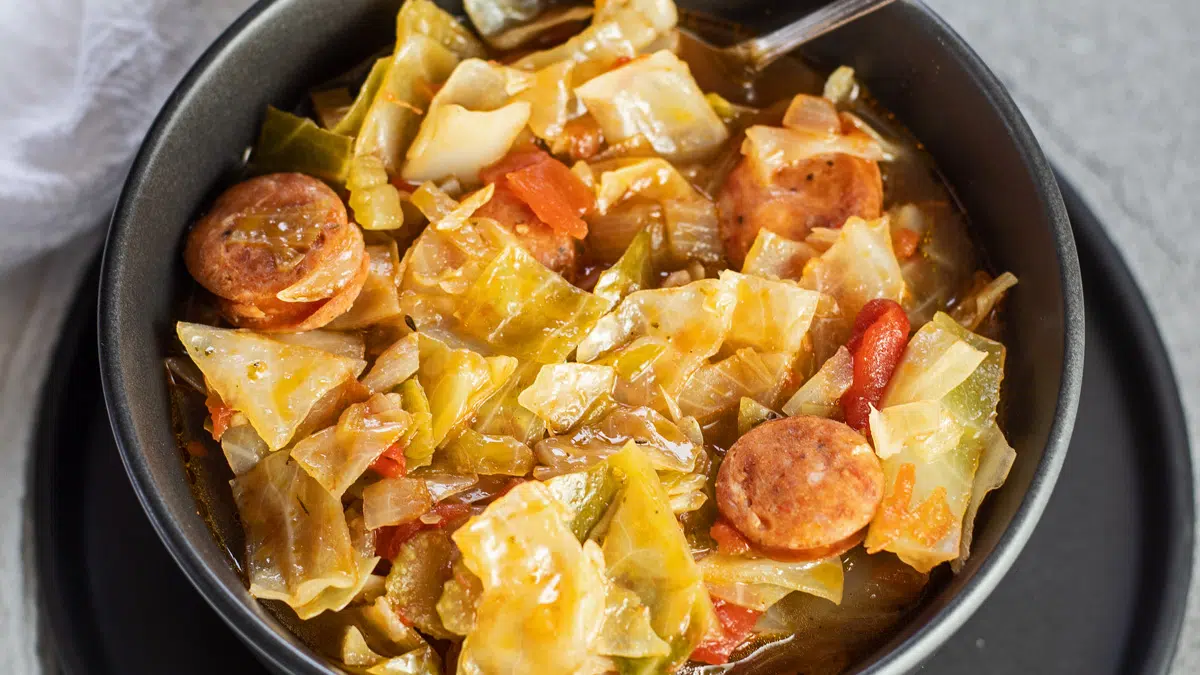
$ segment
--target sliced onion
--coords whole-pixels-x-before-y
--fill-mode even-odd
[[[429,511],[432,506],[432,498],[424,480],[405,477],[392,479],[384,479],[365,488],[363,492],[363,514],[366,527],[370,529],[406,523],[416,520]]]

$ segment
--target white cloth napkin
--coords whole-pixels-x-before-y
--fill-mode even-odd
[[[82,270],[100,243],[99,231],[108,219],[131,159],[157,111],[189,66],[218,33],[251,4],[251,0],[0,0],[0,438],[5,439],[0,451],[0,673],[19,675],[47,672],[37,654],[53,647],[38,643],[34,577],[29,564],[33,537],[24,514],[30,441],[38,400],[36,393],[46,373],[59,326]]]

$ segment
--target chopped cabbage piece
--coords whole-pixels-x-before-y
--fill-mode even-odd
[[[393,444],[405,437],[412,427],[412,417],[401,408],[400,396],[396,394],[376,394],[366,402],[352,405],[343,412],[336,425],[299,441],[291,451],[292,457],[303,469],[334,496],[340,498],[379,456]]]
[[[713,610],[700,568],[693,559],[684,533],[670,508],[670,500],[648,458],[635,444],[631,443],[607,460],[609,465],[626,476],[625,483],[615,503],[601,538],[601,545],[609,577],[616,584],[635,593],[650,611],[651,625],[658,636],[671,646],[669,655],[616,659],[623,672],[668,672],[687,658],[714,622]]]
[[[373,392],[388,392],[415,374],[419,365],[418,339],[417,334],[413,333],[398,340],[381,353],[368,373],[362,380],[362,384]]]
[[[529,120],[532,109],[528,102],[517,101],[491,111],[473,111],[456,104],[448,104],[432,110],[422,123],[420,132],[409,148],[402,176],[408,181],[443,180],[452,177],[469,184],[478,184],[480,170],[497,162],[505,156]]]
[[[818,251],[807,243],[794,241],[777,234],[766,228],[761,228],[758,233],[754,242],[746,256],[742,270],[743,274],[760,276],[766,278],[799,280],[802,276],[805,264],[819,255]]]
[[[652,232],[648,227],[637,234],[629,244],[625,252],[613,266],[601,273],[594,288],[593,294],[607,301],[611,307],[633,292],[650,288],[654,279],[654,267],[652,258],[653,246]]]
[[[395,316],[401,313],[397,286],[400,261],[397,246],[394,241],[387,245],[366,245],[366,252],[369,258],[369,270],[367,279],[350,309],[330,323],[328,327],[333,330],[346,330],[361,329]]]
[[[251,424],[247,423],[230,426],[221,437],[220,444],[224,455],[235,476],[240,476],[254,468],[261,459],[270,453],[270,449],[257,433]]]
[[[801,414],[818,416],[838,420],[842,414],[840,399],[851,386],[853,379],[853,359],[848,350],[843,346],[821,366],[819,370],[785,403],[782,409],[783,413],[789,416]]]
[[[281,333],[272,335],[272,339],[289,344],[315,348],[346,358],[358,360],[364,360],[365,346],[363,338],[359,335],[352,333],[337,332],[330,330],[311,330],[297,333]]]
[[[481,36],[488,39],[514,27],[530,22],[547,9],[549,3],[544,0],[464,0],[464,8],[472,23]]]
[[[540,463],[544,465],[535,470],[535,477],[540,479],[546,476],[582,470],[617,452],[628,442],[634,442],[645,454],[656,469],[666,471],[692,472],[703,449],[667,418],[650,408],[618,405],[606,409],[593,421],[586,421],[568,435],[551,437],[537,444],[535,449]]]
[[[594,649],[599,655],[631,658],[664,657],[670,654],[671,646],[657,635],[651,625],[649,610],[635,592],[610,582],[607,589],[604,624]]]
[[[686,64],[671,52],[663,50],[646,57],[637,59],[594,78],[575,89],[576,94],[603,129],[607,142],[619,142],[640,135],[647,139],[658,154],[672,160],[684,161],[698,159],[710,154],[727,140],[729,133],[722,121],[709,105]]]
[[[742,397],[739,402],[738,417],[738,433],[739,437],[743,435],[764,422],[780,418],[780,414],[749,397]]]
[[[481,582],[463,563],[461,559],[454,561],[451,578],[445,582],[442,592],[436,606],[436,610],[445,628],[456,635],[466,636],[473,630],[477,605],[483,590]]]
[[[349,195],[349,204],[354,214],[355,221],[366,230],[401,230],[407,223],[400,194],[390,182],[383,161],[372,155],[362,155],[354,158],[351,163],[346,184]]]
[[[516,439],[508,436],[491,436],[482,434],[472,429],[464,429],[456,436],[448,441],[435,457],[434,468],[446,468],[458,474],[524,476],[533,469],[533,454],[530,448]]]
[[[779,391],[790,382],[794,358],[791,354],[773,353],[761,354],[750,348],[743,348],[723,360],[700,367],[688,381],[677,401],[682,415],[694,417],[702,424],[706,424],[736,409],[742,396],[752,398],[767,406],[778,405]]]
[[[607,511],[623,482],[623,477],[605,463],[600,463],[589,470],[559,475],[546,480],[544,484],[565,507],[569,516],[571,530],[581,542],[587,539],[591,531]]]
[[[429,401],[419,381],[415,377],[404,381],[400,387],[402,406],[413,418],[413,433],[404,451],[407,466],[410,470],[430,465],[435,449],[433,440],[432,417]]]
[[[363,514],[366,527],[373,530],[382,527],[411,522],[428,512],[432,506],[431,496],[423,480],[404,477],[381,480],[366,487],[363,491]]]
[[[331,130],[335,132],[349,136],[356,136],[359,132],[375,97],[382,85],[389,75],[392,60],[386,57],[376,60],[350,106],[345,110]]]
[[[807,264],[801,281],[801,285],[834,297],[844,315],[853,318],[869,300],[880,298],[891,299],[903,305],[907,295],[905,282],[893,249],[887,217],[869,221],[851,216],[838,232],[836,241],[830,248]]]
[[[562,135],[567,122],[581,114],[579,102],[570,86],[576,65],[573,61],[564,61],[546,67],[536,72],[531,86],[516,96],[514,100],[528,103],[531,107],[529,122],[529,128],[537,137],[551,143]]]
[[[204,375],[206,384],[219,395],[225,405],[245,415],[258,434],[272,450],[285,447],[318,399],[347,380],[357,377],[366,365],[362,360],[341,357],[316,348],[286,344],[248,331],[223,329],[180,321],[177,325],[177,335],[188,353]]]
[[[725,341],[731,347],[750,347],[765,352],[780,352],[792,354],[800,351],[818,305],[819,294],[790,282],[757,277],[726,270],[721,273],[720,279],[733,286],[736,299],[730,328]]]
[[[576,73],[577,80],[582,82],[608,70],[621,59],[630,59],[649,46],[662,34],[672,29],[677,21],[677,12],[672,0],[638,0],[634,2],[615,1],[600,3],[592,24],[562,44],[552,48],[526,55],[514,63],[515,67],[529,71],[535,71],[562,61],[571,61],[580,65]]]
[[[794,97],[786,110],[781,124],[784,128],[800,131],[806,131],[815,133],[834,134],[840,133],[842,125],[837,109],[830,100],[820,97],[804,94],[799,94]]]
[[[472,428],[485,435],[500,436],[509,436],[529,446],[542,438],[545,432],[545,423],[535,414],[519,403],[519,395],[533,383],[542,365],[535,363],[524,363],[519,365],[503,386],[490,398],[482,404],[476,414]]]
[[[481,403],[497,391],[505,382],[518,365],[515,358],[504,356],[485,357],[468,349],[454,349],[435,339],[422,334],[419,341],[420,364],[418,380],[427,395],[432,417],[432,442],[435,447],[441,444],[451,429],[469,417]]]
[[[817,561],[801,562],[789,562],[716,553],[701,560],[700,567],[709,590],[713,596],[734,604],[763,612],[792,591],[799,591],[827,599],[840,605],[843,589],[843,567],[841,559],[836,556]]]
[[[844,106],[856,101],[861,90],[856,78],[854,69],[847,66],[839,66],[827,79],[823,89],[823,97],[838,105]]]
[[[566,24],[585,22],[593,17],[594,9],[586,6],[555,6],[545,7],[546,3],[538,3],[544,9],[534,19],[516,24],[511,21],[496,21],[509,13],[489,11],[477,12],[480,16],[477,20],[470,7],[471,4],[501,4],[486,0],[472,0],[466,4],[468,13],[485,41],[496,50],[507,51],[516,49]],[[524,0],[517,1],[524,4]]]
[[[306,604],[293,608],[300,619],[306,620],[327,611],[338,612],[360,597],[374,578],[372,572],[381,559],[375,555],[375,541],[374,532],[365,526],[364,517],[353,511],[347,511],[345,514],[356,559],[357,582],[353,585],[345,588],[327,588]]]
[[[1003,374],[1004,345],[969,332],[947,315],[939,312],[931,322],[920,328],[910,341],[881,402],[883,410],[914,401],[938,401],[963,430],[955,447],[929,458],[907,443],[901,451],[883,460],[885,495],[864,542],[869,553],[888,549],[918,571],[926,572],[939,563],[961,558],[964,517],[971,501],[977,470],[994,422]],[[995,474],[982,479],[983,484],[994,482]],[[1006,452],[998,452],[1001,461]]]
[[[301,608],[327,590],[352,588],[359,582],[358,560],[340,501],[302,470],[285,450],[266,456],[252,469],[232,481],[233,494],[244,529],[246,542],[246,571],[252,595],[258,598],[280,600],[295,609]]]
[[[663,486],[669,497],[672,512],[678,515],[696,510],[702,507],[707,500],[707,476],[702,473],[665,472],[659,475]]]
[[[954,573],[960,572],[970,555],[970,548],[973,538],[974,523],[978,510],[987,494],[1003,485],[1016,458],[1016,452],[1008,443],[998,426],[993,421],[985,431],[983,439],[984,446],[971,489],[971,498],[964,516],[959,556],[950,563]]]
[[[587,364],[565,363],[542,366],[532,385],[521,392],[518,398],[520,405],[538,415],[546,424],[547,430],[554,435],[564,433],[576,425],[600,397],[611,394],[616,380],[615,372],[612,367]]]
[[[934,461],[940,455],[956,446],[963,432],[962,428],[942,405],[937,400],[925,400],[886,407],[882,411],[872,409],[869,416],[870,431],[876,454],[882,459],[886,459],[908,449],[925,462]]]
[[[494,259],[464,295],[456,315],[463,333],[486,343],[500,352],[545,363],[557,363],[563,361],[608,307],[605,301],[574,286],[539,263],[523,248],[515,246],[506,249]]]
[[[605,598],[603,565],[592,543],[585,550],[571,531],[565,509],[544,484],[534,481],[519,484],[457,530],[452,537],[461,550],[464,563],[481,580],[483,592],[477,607],[474,627],[463,643],[459,661],[460,673],[574,673],[589,659],[591,648],[603,625]]]
[[[663,212],[667,247],[678,260],[698,260],[706,262],[716,262],[721,258],[723,250],[720,240],[715,205],[691,185],[672,164],[660,157],[616,161],[602,172],[595,189],[597,211],[602,217],[630,200],[658,202]]]
[[[366,670],[367,675],[438,675],[442,672],[441,660],[436,651],[429,645],[424,645],[400,656],[387,659],[370,667]]]
[[[714,279],[705,279],[678,288],[638,291],[629,295],[609,314],[601,318],[577,348],[577,361],[593,362],[602,357],[616,368],[619,376],[618,397],[634,405],[649,404],[659,401],[664,394],[671,398],[677,397],[690,376],[718,351],[728,331],[736,298],[728,284]]]
[[[290,172],[304,173],[334,184],[339,185],[346,180],[353,143],[353,138],[318,127],[312,120],[293,115],[269,105],[251,157],[251,169],[259,173]]]

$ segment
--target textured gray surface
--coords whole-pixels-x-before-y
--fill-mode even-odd
[[[1200,40],[1195,31],[1200,22],[1200,3],[1190,0],[927,0],[975,49],[1004,82],[1024,112],[1047,153],[1098,212],[1148,297],[1169,348],[1184,399],[1193,449],[1200,449],[1200,422],[1194,414],[1200,399],[1200,163]],[[1175,673],[1200,673],[1200,573],[1194,573],[1188,616],[1174,668]]]

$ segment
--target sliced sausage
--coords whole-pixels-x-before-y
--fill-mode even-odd
[[[762,181],[748,158],[743,158],[725,180],[718,197],[719,226],[728,259],[739,270],[759,231],[764,228],[793,240],[803,240],[811,229],[817,227],[840,228],[848,217],[857,216],[867,219],[878,218],[882,210],[883,194],[881,173],[876,162],[841,153],[816,156],[778,171],[767,184]]]
[[[720,468],[716,486],[717,503],[722,515],[757,549],[771,557],[814,560],[842,553],[857,544],[880,504],[883,494],[884,478],[880,462],[864,437],[844,424],[814,416],[800,415],[764,423],[741,437],[729,451]]]
[[[548,268],[560,274],[569,281],[574,282],[578,267],[578,256],[577,241],[568,234],[555,230],[540,220],[528,205],[501,183],[497,183],[493,197],[473,215],[494,219],[516,236],[526,250],[536,259]]]
[[[236,325],[266,330],[304,330],[321,326],[350,307],[366,279],[368,264],[361,229],[349,222],[344,204],[333,190],[315,178],[294,172],[253,177],[226,190],[192,229],[185,250],[185,263],[194,278],[217,297],[225,316]],[[303,287],[302,300],[293,299],[287,292]]]

